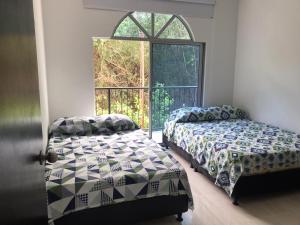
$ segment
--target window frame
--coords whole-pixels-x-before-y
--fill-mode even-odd
[[[176,15],[171,15],[170,19],[163,25],[157,33],[158,34],[154,34],[155,19],[155,13],[151,13],[151,34],[149,34],[133,15],[134,11],[128,13],[124,16],[121,19],[115,27],[112,33],[111,39],[124,40],[148,41],[153,42],[158,41],[162,41],[166,40],[168,44],[169,43],[172,42],[176,43],[180,42],[181,43],[195,43],[195,40],[194,35],[188,24],[184,18],[180,16]],[[183,25],[188,33],[190,38],[189,39],[169,38],[161,38],[159,37],[169,26],[175,19],[178,19]],[[128,16],[140,30],[144,33],[146,37],[135,37],[115,36],[116,31],[119,27]]]
[[[132,11],[123,16],[114,28],[110,39],[116,40],[143,41],[149,42],[150,66],[149,85],[148,83],[149,95],[149,137],[152,138],[152,102],[151,104],[152,98],[152,78],[151,74],[153,73],[152,61],[153,61],[153,44],[187,45],[202,46],[200,47],[202,58],[201,62],[199,64],[199,69],[198,74],[199,74],[197,87],[201,89],[198,93],[198,105],[203,107],[204,101],[204,92],[205,72],[206,50],[206,42],[196,42],[192,31],[189,25],[185,19],[181,16],[176,15],[172,15],[171,17],[162,27],[157,33],[158,34],[154,35],[154,30],[155,22],[154,17],[155,13],[151,13],[151,36],[148,33],[132,14],[136,11]],[[183,24],[189,35],[190,39],[183,39],[163,38],[159,38],[160,34],[162,34],[165,30],[172,22],[176,18]],[[147,37],[133,37],[119,36],[115,36],[116,31],[121,24],[128,16],[135,24]]]

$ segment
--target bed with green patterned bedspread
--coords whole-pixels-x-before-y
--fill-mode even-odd
[[[188,119],[178,122],[178,117],[171,116],[169,120],[165,123],[164,135],[171,141],[188,153],[215,179],[215,183],[222,188],[231,196],[235,186],[241,176],[248,176],[280,171],[297,168],[300,168],[300,135],[280,128],[263,123],[252,121],[243,116],[242,118],[231,116],[226,116],[226,119],[215,119],[221,112],[215,113],[215,109],[210,111],[212,118],[208,121],[204,119],[189,123]]]

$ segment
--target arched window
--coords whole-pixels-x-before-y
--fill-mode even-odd
[[[193,35],[187,24],[183,18],[179,16],[167,14],[154,13],[142,12],[130,12],[123,18],[114,30],[112,38],[120,39],[149,40],[153,40],[157,39],[160,40],[164,39],[183,40],[194,41]]]
[[[114,29],[111,39],[116,40],[98,39],[94,39],[95,66],[94,66],[96,86],[96,106],[97,114],[110,113],[118,113],[125,114],[134,119],[137,124],[144,128],[149,128],[149,134],[152,135],[153,130],[160,138],[162,135],[156,132],[162,129],[165,121],[168,117],[170,112],[178,108],[192,106],[198,106],[202,104],[203,68],[205,43],[200,43],[195,41],[193,34],[186,21],[182,17],[175,15],[157,13],[141,12],[130,12],[123,17]]]

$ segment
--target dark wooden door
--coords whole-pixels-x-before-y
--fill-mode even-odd
[[[34,26],[33,7],[32,0],[0,0],[0,224],[7,225],[13,224],[32,225],[40,225],[47,224],[46,195],[44,177],[44,166],[41,166],[38,160],[38,155],[42,147],[42,132],[41,125],[39,92],[35,38]]]

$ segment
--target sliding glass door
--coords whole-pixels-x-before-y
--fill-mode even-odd
[[[94,66],[96,105],[96,111],[97,115],[109,113],[118,113],[128,115],[142,128],[150,130],[150,135],[154,136],[155,140],[161,141],[161,131],[171,111],[182,107],[191,106],[199,106],[202,102],[202,69],[204,44],[199,43],[155,42],[148,42],[124,40],[111,40],[94,38],[93,46],[94,48]]]
[[[196,43],[191,30],[184,18],[177,15],[143,12],[130,12],[119,21],[112,34],[112,39],[119,40],[115,42],[99,40],[94,41],[94,66],[96,89],[96,104],[97,114],[108,113],[119,113],[126,114],[131,117],[139,124],[141,128],[149,129],[150,136],[156,135],[154,138],[158,143],[162,136],[161,131],[171,111],[182,107],[193,106],[197,106],[202,104],[202,88],[204,48],[205,43]]]
[[[202,105],[202,66],[204,45],[200,43],[187,44],[167,43],[151,43],[151,74],[150,83],[151,97],[150,95],[151,113],[150,120],[152,134],[155,135],[155,131],[161,131],[163,128],[165,120],[167,119],[171,111],[182,107]]]

